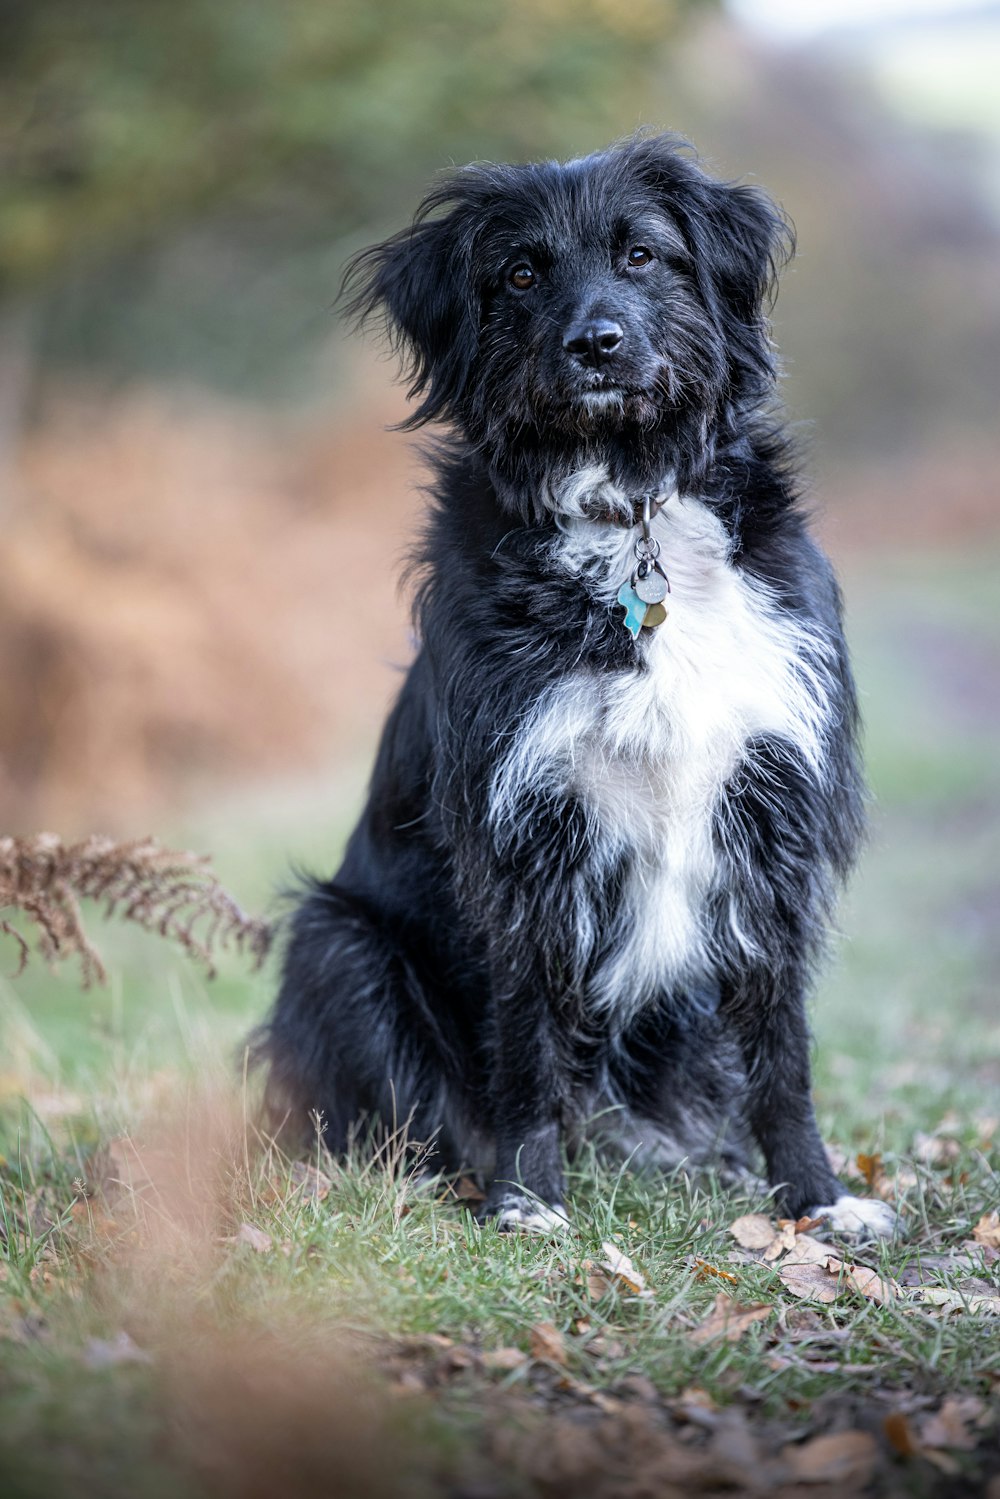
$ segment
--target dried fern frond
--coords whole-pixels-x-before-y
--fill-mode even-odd
[[[107,979],[103,964],[84,928],[79,902],[84,897],[103,903],[105,916],[117,916],[177,942],[213,975],[212,948],[231,942],[260,966],[272,941],[273,927],[246,914],[207,868],[207,857],[163,848],[153,838],[120,843],[98,835],[67,846],[56,834],[42,833],[31,837],[0,837],[0,912],[12,909],[23,913],[37,930],[39,951],[51,963],[75,953],[80,959],[84,986]],[[19,945],[20,973],[28,960],[30,946],[22,934],[0,916],[0,930]]]

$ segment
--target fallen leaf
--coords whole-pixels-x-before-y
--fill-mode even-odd
[[[919,1444],[913,1432],[906,1415],[899,1411],[893,1411],[883,1419],[883,1427],[886,1437],[894,1451],[901,1456],[914,1456],[920,1451]]]
[[[978,1421],[983,1415],[986,1409],[985,1403],[975,1396],[946,1398],[938,1412],[930,1413],[920,1422],[919,1435],[922,1446],[930,1448],[941,1448],[971,1451],[977,1446],[977,1435],[969,1429],[969,1425]]]
[[[618,1392],[649,1404],[659,1403],[659,1392],[653,1382],[646,1376],[640,1373],[632,1373],[625,1376],[619,1383],[617,1387]]]
[[[598,1268],[609,1274],[613,1281],[619,1283],[638,1297],[650,1300],[654,1294],[639,1271],[628,1256],[610,1241],[604,1241],[601,1247],[605,1258],[600,1263]]]
[[[961,1244],[956,1255],[957,1260],[962,1261],[964,1256],[964,1263],[974,1268],[979,1268],[983,1265],[990,1266],[1000,1261],[1000,1247],[995,1248],[986,1244],[982,1244],[970,1239]]]
[[[695,1255],[693,1264],[698,1275],[702,1277],[715,1277],[724,1279],[735,1285],[739,1283],[737,1277],[726,1271],[721,1270]]]
[[[452,1374],[466,1371],[474,1367],[477,1362],[477,1356],[471,1349],[461,1346],[453,1346],[441,1354],[436,1362],[435,1373],[439,1376]]]
[[[486,1194],[469,1175],[463,1175],[454,1186],[453,1191],[454,1195],[459,1201],[477,1203],[486,1201]]]
[[[568,1362],[564,1338],[553,1323],[543,1322],[532,1325],[530,1332],[530,1346],[532,1359],[563,1366]]]
[[[686,1387],[677,1397],[673,1407],[675,1414],[684,1419],[698,1423],[703,1423],[706,1417],[713,1415],[718,1409],[716,1402],[706,1390],[697,1386]]]
[[[271,1252],[273,1248],[273,1242],[270,1236],[264,1231],[249,1223],[242,1223],[236,1235],[222,1239],[222,1242],[237,1245],[245,1245],[251,1248],[254,1252],[264,1254]]]
[[[586,1259],[583,1263],[584,1280],[588,1295],[593,1300],[599,1300],[610,1291],[612,1284],[612,1278],[592,1261]]]
[[[740,1305],[724,1292],[717,1296],[709,1316],[690,1335],[690,1342],[701,1344],[722,1336],[727,1342],[736,1342],[754,1323],[764,1320],[772,1315],[774,1308],[770,1305],[758,1303]]]
[[[763,1253],[763,1260],[768,1263],[778,1260],[785,1253],[796,1246],[796,1233],[794,1220],[786,1220],[784,1225],[774,1237]]]
[[[837,1298],[839,1287],[839,1273],[842,1268],[842,1262],[828,1254],[819,1264],[811,1259],[800,1261],[785,1261],[776,1267],[777,1273],[784,1287],[793,1295],[799,1298],[817,1300],[824,1303],[833,1303]]]
[[[784,1264],[825,1264],[827,1260],[838,1257],[833,1246],[815,1238],[810,1234],[804,1232],[797,1235]]]
[[[849,1483],[859,1489],[865,1486],[871,1477],[878,1454],[877,1444],[870,1434],[858,1431],[849,1431],[816,1437],[799,1446],[786,1446],[781,1453],[795,1477],[801,1483]]]
[[[866,1299],[881,1305],[891,1304],[901,1293],[901,1287],[893,1280],[885,1280],[872,1269],[863,1266],[845,1265],[843,1272],[844,1281],[857,1291]]]
[[[977,1315],[1000,1315],[1000,1295],[984,1295],[964,1293],[959,1290],[924,1286],[920,1288],[915,1299],[922,1304],[933,1306],[944,1312],[966,1312]]]
[[[919,1131],[914,1134],[912,1153],[921,1163],[932,1166],[947,1164],[957,1159],[961,1152],[961,1146],[957,1140],[936,1133],[928,1134]]]
[[[323,1201],[330,1192],[332,1185],[331,1179],[313,1165],[301,1162],[293,1162],[290,1168],[289,1177],[294,1190],[300,1193],[305,1199],[317,1202]]]
[[[855,1159],[857,1168],[869,1187],[874,1188],[878,1179],[883,1175],[881,1154],[872,1154],[858,1153]]]
[[[872,1193],[883,1200],[894,1201],[897,1195],[897,1188],[916,1184],[916,1178],[913,1173],[898,1172],[894,1181],[885,1171],[881,1155],[859,1153],[856,1157],[856,1166]]]
[[[822,1216],[814,1218],[803,1216],[794,1221],[794,1226],[796,1235],[808,1234],[813,1229],[819,1226],[825,1221]],[[793,1220],[779,1220],[779,1227],[784,1227],[786,1222]]]
[[[749,1214],[737,1218],[730,1225],[728,1231],[741,1247],[749,1249],[765,1249],[775,1238],[775,1228],[770,1218],[762,1214]]]
[[[1000,1211],[994,1210],[983,1214],[973,1230],[972,1238],[975,1242],[995,1249],[1000,1249]]]
[[[521,1349],[514,1347],[503,1347],[485,1351],[481,1356],[481,1363],[485,1369],[495,1372],[508,1372],[521,1367],[527,1363],[526,1355]]]

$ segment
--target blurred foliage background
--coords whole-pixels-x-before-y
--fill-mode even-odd
[[[971,2],[884,23],[784,35],[755,24],[755,0],[726,9],[713,0],[511,0],[497,8],[440,0],[4,0],[0,7],[0,394],[0,809],[4,828],[136,831],[220,791],[329,774],[330,766],[363,764],[410,644],[395,579],[415,511],[416,458],[382,427],[401,413],[390,370],[345,333],[333,308],[343,260],[354,247],[404,223],[434,171],[466,159],[581,154],[646,123],[691,136],[716,172],[760,180],[795,218],[801,250],[779,297],[775,328],[827,543],[850,570],[852,556],[995,547],[1000,296],[1000,124],[988,58],[1000,59],[996,8]],[[996,697],[996,670],[977,679],[980,698]]]

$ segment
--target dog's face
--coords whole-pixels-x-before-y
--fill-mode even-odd
[[[453,175],[425,199],[411,228],[357,256],[349,275],[357,288],[354,305],[361,316],[383,306],[391,331],[412,360],[412,393],[425,397],[409,425],[443,417],[458,424],[491,464],[508,473],[525,454],[544,447],[550,466],[556,454],[565,468],[604,445],[646,453],[653,468],[681,470],[734,409],[761,402],[774,378],[762,308],[785,244],[787,227],[773,204],[757,190],[709,179],[669,137],[643,138],[567,165],[473,166]]]

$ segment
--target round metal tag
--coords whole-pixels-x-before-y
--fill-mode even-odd
[[[662,603],[656,602],[648,606],[643,622],[643,628],[650,629],[655,628],[662,624],[667,618],[667,612]]]
[[[651,571],[644,577],[637,577],[633,585],[634,591],[643,602],[651,605],[660,603],[666,596],[668,591],[666,579],[659,572]]]

